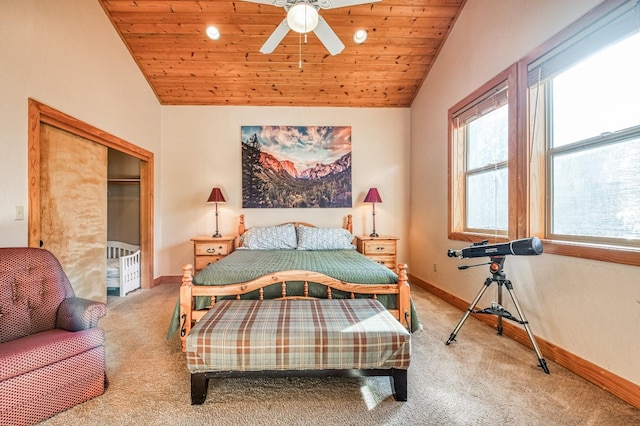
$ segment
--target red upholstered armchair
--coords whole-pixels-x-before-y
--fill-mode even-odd
[[[71,285],[58,260],[47,250],[35,248],[0,248],[0,425],[15,425],[34,424],[78,404],[104,393],[106,382],[104,345],[105,337],[103,329],[97,327],[98,320],[106,314],[105,304],[75,297]]]

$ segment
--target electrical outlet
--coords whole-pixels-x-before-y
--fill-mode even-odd
[[[433,271],[436,272],[437,272],[437,263],[434,262],[433,265]]]
[[[16,206],[15,215],[15,220],[24,220],[24,207],[22,206]]]

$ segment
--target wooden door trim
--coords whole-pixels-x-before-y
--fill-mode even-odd
[[[141,288],[146,289],[153,287],[153,252],[154,242],[153,238],[154,214],[154,154],[148,151],[39,102],[29,98],[28,111],[28,186],[29,190],[28,203],[28,247],[39,247],[41,218],[40,213],[40,129],[41,123],[46,123],[112,149],[128,154],[140,160],[140,242],[142,258],[141,281]]]

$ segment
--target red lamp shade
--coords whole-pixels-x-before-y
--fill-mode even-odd
[[[226,202],[225,198],[220,189],[221,188],[214,187],[216,188],[213,188],[207,201],[209,203],[214,202],[218,203],[219,202]]]
[[[363,202],[381,203],[383,201],[382,200],[377,189],[378,188],[370,188]]]

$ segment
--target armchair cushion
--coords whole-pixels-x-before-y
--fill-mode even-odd
[[[74,356],[103,345],[105,340],[105,335],[102,328],[92,328],[92,329],[75,332],[71,332],[59,329],[50,330],[0,344],[0,382],[47,366]]]

